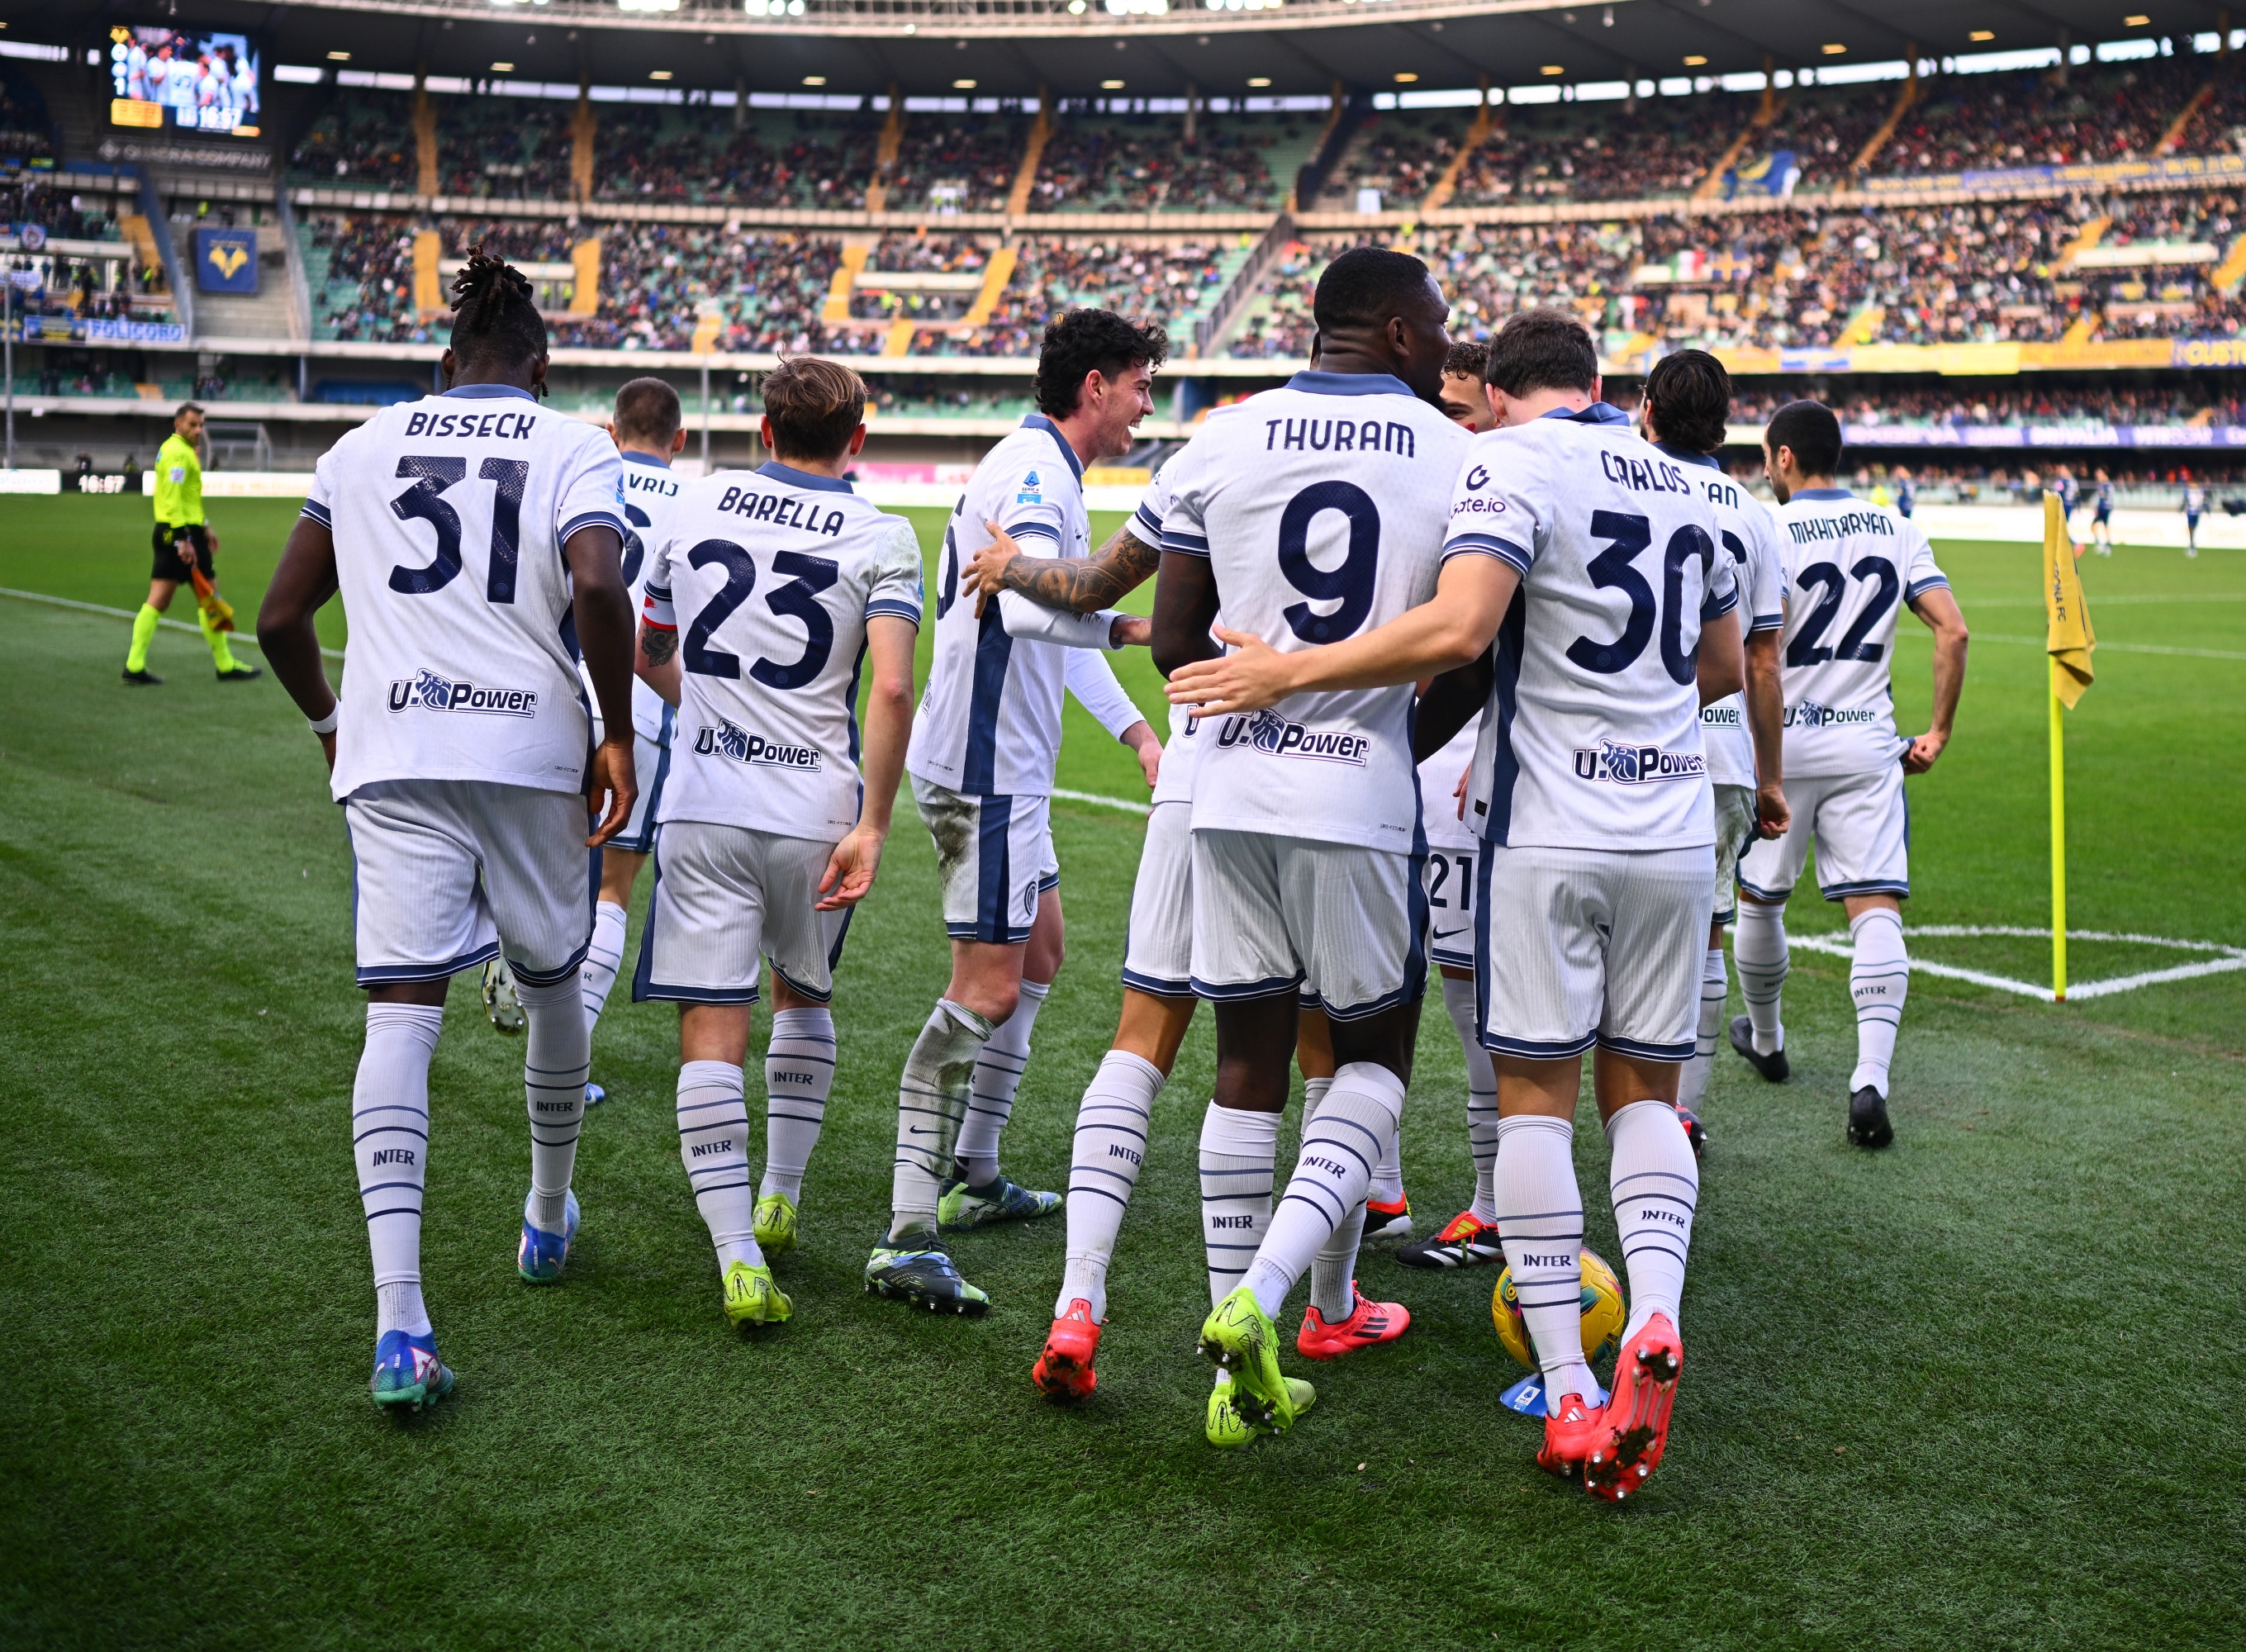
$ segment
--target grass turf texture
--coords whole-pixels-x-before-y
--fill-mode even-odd
[[[1027,1384],[1060,1266],[1061,1220],[964,1238],[956,1254],[998,1305],[982,1324],[930,1320],[861,1295],[857,1275],[886,1204],[896,1069],[946,970],[927,841],[906,813],[840,977],[841,1078],[807,1189],[804,1249],[779,1265],[797,1322],[746,1343],[725,1330],[714,1267],[676,1158],[671,1015],[613,997],[595,1053],[612,1103],[590,1117],[578,1178],[587,1222],[565,1284],[523,1288],[511,1262],[526,1170],[519,1045],[494,1037],[464,985],[436,1057],[425,1275],[456,1396],[402,1428],[365,1399],[371,1302],[345,1121],[363,1014],[350,982],[349,859],[311,741],[275,684],[219,690],[197,638],[164,633],[153,692],[119,685],[124,624],[0,599],[0,947],[11,1242],[0,1254],[11,1417],[0,1443],[0,1627],[10,1644],[892,1644],[972,1622],[1017,1643],[1952,1646],[2227,1643],[2244,1596],[2233,1474],[2246,1251],[2234,1221],[2245,1172],[2246,976],[2231,975],[2058,1008],[1922,976],[1914,984],[1896,1069],[1897,1146],[1873,1157],[1842,1144],[1840,1090],[1854,1057],[1844,961],[1798,952],[1787,1006],[1797,1082],[1774,1090],[1724,1057],[1685,1314],[1690,1359],[1669,1460],[1639,1503],[1610,1510],[1534,1470],[1535,1427],[1494,1404],[1516,1375],[1489,1327],[1491,1271],[1429,1278],[1368,1257],[1365,1284],[1414,1310],[1405,1343],[1313,1371],[1321,1402],[1289,1438],[1220,1455],[1198,1438],[1208,1373],[1189,1349],[1205,1302],[1192,1159],[1212,1061],[1205,1016],[1158,1105],[1152,1152],[1119,1250],[1099,1399],[1074,1413],[1043,1404]],[[2246,662],[2112,651],[2068,733],[2077,925],[2240,942]],[[1935,775],[1912,783],[1917,921],[2036,923],[2045,910],[2042,662],[2032,645],[1978,643],[1957,742]],[[1018,1178],[1061,1184],[1076,1098],[1108,1040],[1138,822],[1117,811],[1055,807],[1073,954],[1045,1010],[1006,1152]],[[2239,557],[2127,551],[2085,568],[2106,640],[2246,654]],[[145,506],[69,499],[6,501],[0,582],[131,608],[145,588]],[[1444,1220],[1469,1189],[1458,1050],[1439,1009],[1427,1016],[1406,1127],[1406,1180],[1423,1224]],[[1969,620],[1990,636],[2037,633],[2032,549],[1942,547]],[[287,506],[221,502],[222,582],[247,621],[290,516]],[[1129,759],[1081,719],[1063,757],[1063,785],[1142,797]],[[1578,1135],[1591,1246],[1615,1256],[1599,1137],[1586,1111]],[[1926,649],[1907,641],[1897,676],[1905,724],[1924,716]],[[1948,942],[1940,955],[2032,978],[2037,961]],[[2146,961],[2081,948],[2075,974],[2121,973]],[[1797,928],[1839,924],[1805,892]]]

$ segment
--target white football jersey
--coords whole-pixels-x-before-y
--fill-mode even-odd
[[[1310,372],[1297,373],[1285,387],[1260,393],[1207,425],[1169,465],[1177,472],[1164,522],[1164,551],[1209,557],[1227,625],[1286,653],[1333,642],[1375,628],[1433,597],[1440,561],[1445,493],[1468,440],[1463,430],[1392,376]],[[1412,689],[1403,686],[1299,694],[1259,713],[1207,720],[1195,736],[1194,825],[1409,853],[1419,840],[1419,808],[1408,738]]]
[[[1785,717],[1783,761],[1787,778],[1869,773],[1897,762],[1905,745],[1894,723],[1889,662],[1900,608],[1930,589],[1949,587],[1922,529],[1899,513],[1837,488],[1797,492],[1778,513],[1786,619],[1780,656]]]
[[[1775,519],[1771,510],[1726,476],[1712,457],[1657,444],[1659,452],[1691,467],[1685,473],[1698,486],[1716,514],[1720,552],[1731,561],[1739,593],[1742,636],[1779,630],[1783,627],[1785,588]],[[1743,693],[1735,693],[1701,709],[1703,742],[1712,783],[1753,787],[1757,784],[1757,770]]]
[[[664,537],[671,513],[684,484],[664,461],[642,453],[623,453],[627,530],[624,538],[623,572],[636,614],[643,609],[650,549]],[[666,714],[670,710],[656,692],[635,675],[632,686],[632,714],[636,733],[648,741],[661,743],[667,736]],[[642,777],[642,785],[649,784],[653,777]],[[587,675],[588,693],[593,692]]]
[[[907,757],[907,771],[918,777],[971,795],[1048,795],[1052,789],[1062,729],[1068,649],[1008,635],[996,600],[977,616],[974,600],[959,601],[959,571],[990,540],[985,520],[997,521],[1032,557],[1079,557],[1090,554],[1089,527],[1081,488],[1081,466],[1065,438],[1050,419],[1033,414],[985,455],[954,511],[940,551],[933,659]]]
[[[303,513],[330,528],[351,639],[331,792],[339,800],[371,782],[412,778],[487,780],[558,792],[581,789],[589,748],[590,711],[579,676],[569,578],[560,549],[581,528],[600,525],[624,534],[622,462],[608,433],[508,387],[479,384],[385,408],[340,438],[317,464]]]
[[[1472,765],[1478,745],[1482,714],[1478,711],[1444,747],[1418,765],[1426,840],[1430,848],[1471,852],[1479,846],[1474,830],[1460,815],[1456,790],[1460,778]]]
[[[1152,803],[1191,802],[1194,793],[1194,767],[1200,723],[1186,707],[1172,704],[1168,715],[1168,733]],[[1170,506],[1173,466],[1166,465],[1150,480],[1127,526],[1133,535],[1143,544],[1158,548],[1162,543],[1163,522]],[[1227,409],[1212,411],[1214,418]]]
[[[1698,715],[1697,660],[1701,624],[1735,608],[1738,584],[1712,507],[1684,467],[1640,439],[1621,411],[1602,403],[1475,436],[1457,479],[1444,555],[1495,555],[1520,570],[1521,586],[1495,639],[1495,681],[1484,718],[1467,815],[1480,835],[1501,846],[1644,850],[1696,847],[1714,843],[1713,813]]]
[[[920,622],[922,579],[918,542],[907,520],[881,513],[842,482],[772,461],[754,472],[724,472],[685,484],[672,510],[669,532],[649,548],[644,619],[650,628],[679,630],[682,689],[658,821],[696,820],[823,841],[836,841],[856,825],[861,800],[856,697],[868,620],[884,615]]]

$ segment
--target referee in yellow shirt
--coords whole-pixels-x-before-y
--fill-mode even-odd
[[[173,435],[159,449],[154,481],[153,561],[148,597],[136,615],[123,681],[134,685],[158,685],[162,680],[146,670],[148,651],[160,620],[180,583],[192,583],[192,571],[199,565],[215,594],[214,539],[208,532],[202,503],[200,448],[205,420],[201,407],[187,403],[175,412]],[[232,655],[225,633],[198,604],[198,618],[221,683],[250,681],[262,675],[262,668],[240,664]]]

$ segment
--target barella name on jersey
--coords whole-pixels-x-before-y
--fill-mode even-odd
[[[821,769],[820,753],[813,747],[767,740],[721,718],[718,727],[703,726],[698,731],[693,750],[699,756],[717,755],[740,764],[774,766],[815,773]]]
[[[415,709],[454,712],[470,712],[527,717],[534,717],[538,702],[537,691],[494,688],[453,681],[424,668],[413,678],[394,680],[389,688],[388,704],[392,713]]]
[[[728,487],[721,497],[718,507],[720,512],[742,515],[745,520],[794,528],[838,537],[845,526],[845,513],[839,508],[823,508],[813,500],[800,496],[791,497],[755,489]]]
[[[1308,758],[1364,767],[1371,742],[1368,737],[1356,733],[1314,730],[1279,717],[1276,712],[1266,709],[1249,716],[1227,717],[1219,730],[1215,744],[1220,750],[1245,744],[1264,754]]]
[[[1667,751],[1657,746],[1627,744],[1603,739],[1596,748],[1577,748],[1574,753],[1574,772],[1579,778],[1626,785],[1640,785],[1698,778],[1706,775],[1706,761],[1703,752]]]

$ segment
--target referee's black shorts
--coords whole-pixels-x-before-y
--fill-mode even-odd
[[[201,523],[174,527],[159,523],[154,526],[153,538],[153,555],[151,579],[190,584],[190,571],[176,552],[175,542],[183,539],[192,543],[196,555],[196,564],[208,579],[215,582],[216,577],[206,528]]]

